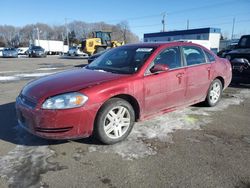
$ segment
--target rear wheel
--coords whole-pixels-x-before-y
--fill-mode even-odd
[[[128,136],[132,129],[134,124],[135,118],[135,114],[132,106],[126,101],[122,99],[118,98],[113,98],[104,104],[104,105],[98,113],[97,118],[95,124],[95,136],[102,142],[106,144],[113,144],[119,142],[123,140]]]
[[[209,90],[205,101],[207,105],[207,106],[211,107],[216,105],[220,100],[222,95],[222,84],[220,80],[219,79],[215,79],[211,84],[209,88]]]

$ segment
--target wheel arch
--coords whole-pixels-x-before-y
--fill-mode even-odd
[[[140,107],[139,103],[136,98],[131,95],[127,94],[119,94],[115,95],[109,98],[101,105],[96,114],[96,116],[97,116],[99,112],[102,108],[104,104],[108,101],[113,98],[119,98],[124,100],[131,104],[132,108],[133,107],[135,115],[135,121],[138,121],[140,118]]]
[[[223,77],[219,76],[215,77],[214,81],[216,79],[220,80],[222,84],[222,88],[224,89],[225,83],[225,81]]]
[[[113,98],[120,98],[124,100],[125,100],[131,104],[134,110],[135,116],[135,120],[137,121],[140,117],[140,106],[137,100],[132,96],[128,94],[120,94],[110,97]]]

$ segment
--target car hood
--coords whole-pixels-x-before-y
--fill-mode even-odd
[[[44,52],[44,50],[40,49],[36,49],[31,51],[40,52]]]
[[[238,48],[240,49],[235,49],[230,51],[230,52],[227,53],[229,54],[250,54],[250,48],[246,48],[242,49]]]
[[[43,77],[31,82],[24,87],[21,94],[35,101],[39,101],[41,99],[47,98],[58,94],[70,92],[74,91],[78,91],[87,87],[89,87],[105,82],[117,79],[123,77],[127,75],[108,73],[110,72],[103,72],[92,70],[91,70],[84,68],[79,68],[81,69],[76,69],[59,73],[58,73],[48,76]]]

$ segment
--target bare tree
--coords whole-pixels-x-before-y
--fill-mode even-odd
[[[9,25],[0,25],[0,46],[28,46],[32,41],[38,37],[37,35],[39,34],[40,39],[49,40],[65,40],[66,38],[65,25],[57,25],[51,26],[47,24],[41,23],[37,23],[35,24],[29,24],[22,27],[16,27]],[[125,43],[138,42],[139,40],[135,34],[130,31],[129,25],[127,21],[123,21],[116,25],[107,24],[106,22],[88,23],[81,21],[73,21],[68,24],[68,28],[71,35],[71,41],[75,43],[79,43],[85,38],[93,37],[92,34],[95,31],[107,31],[112,32],[111,36],[112,40],[125,41]]]

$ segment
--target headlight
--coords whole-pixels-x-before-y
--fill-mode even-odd
[[[35,50],[31,51],[34,53],[35,53]]]
[[[68,93],[59,95],[49,98],[42,104],[42,108],[45,109],[66,109],[79,107],[85,104],[88,99],[88,97],[80,93],[74,92],[72,93]]]

